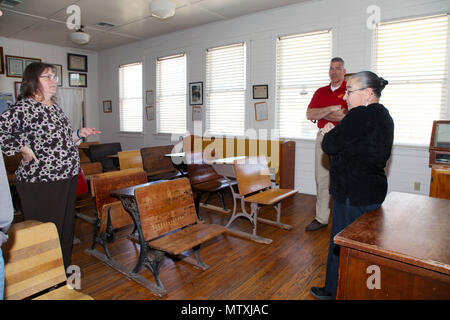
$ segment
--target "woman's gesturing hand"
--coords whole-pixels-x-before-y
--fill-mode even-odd
[[[79,131],[79,136],[83,138],[86,138],[92,135],[99,134],[102,132],[100,131],[99,131],[94,128],[80,128]]]

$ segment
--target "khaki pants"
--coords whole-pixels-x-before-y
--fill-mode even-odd
[[[330,166],[330,159],[328,155],[323,152],[321,145],[323,137],[319,130],[317,134],[316,140],[315,151],[315,176],[317,197],[316,204],[316,215],[315,219],[319,222],[323,224],[328,224],[328,221],[330,213],[330,204],[331,196],[329,192],[330,180],[329,170]]]

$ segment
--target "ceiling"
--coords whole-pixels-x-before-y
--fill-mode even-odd
[[[164,20],[159,19],[151,16],[149,6],[150,0],[21,0],[23,1],[12,8],[0,3],[0,10],[4,13],[0,18],[0,36],[49,44],[67,47],[75,47],[97,51],[189,28],[214,22],[221,21],[256,12],[307,1],[309,0],[173,0],[176,4],[176,12],[174,17]],[[82,46],[70,42],[69,34],[74,31],[66,28],[66,21],[70,15],[66,13],[67,6],[77,4],[81,10],[81,23],[92,37],[90,43]],[[96,26],[100,22],[105,22],[115,25],[112,27],[106,27]]]

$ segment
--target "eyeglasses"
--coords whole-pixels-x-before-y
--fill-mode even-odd
[[[51,81],[51,80],[58,81],[59,79],[60,78],[56,75],[44,75],[39,77],[44,78],[46,78]]]
[[[368,89],[365,87],[363,88],[352,90],[347,90],[349,89],[346,90],[347,94],[348,95],[349,95],[354,92],[357,91]]]

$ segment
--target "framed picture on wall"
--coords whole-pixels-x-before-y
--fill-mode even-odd
[[[194,83],[189,83],[189,101],[190,105],[202,105],[203,103],[203,82],[192,82]]]
[[[258,102],[254,104],[255,110],[255,120],[258,121],[268,120],[268,109],[267,102]]]
[[[150,121],[155,119],[155,115],[153,106],[147,106],[146,109],[146,116],[148,121]]]
[[[151,90],[147,90],[146,93],[146,104],[149,105],[153,105],[153,91]]]
[[[63,82],[62,74],[63,76],[62,69],[62,65],[58,64],[50,63],[56,67],[56,74],[58,77],[58,83],[57,85],[61,87]]]
[[[202,121],[202,107],[200,106],[193,106],[192,109],[192,120],[195,121]]]
[[[87,74],[69,72],[69,86],[72,87],[87,87]]]
[[[68,70],[73,71],[87,72],[88,70],[88,57],[85,55],[75,54],[69,53],[67,54],[68,60]]]
[[[112,101],[110,100],[105,100],[107,101],[103,101],[103,112],[106,113],[111,113],[112,111]]]
[[[253,85],[253,99],[268,99],[268,85]]]
[[[11,56],[7,55],[5,56],[6,68],[6,75],[9,77],[14,77],[21,78],[23,77],[23,73],[26,67],[30,64],[34,62],[41,62],[41,59],[34,58],[30,58],[15,56]]]
[[[5,73],[4,58],[3,51],[3,47],[0,47],[0,74],[4,74]]]
[[[20,93],[21,84],[22,82],[17,81],[15,82],[14,83],[14,91],[16,102],[17,100],[17,99]]]

